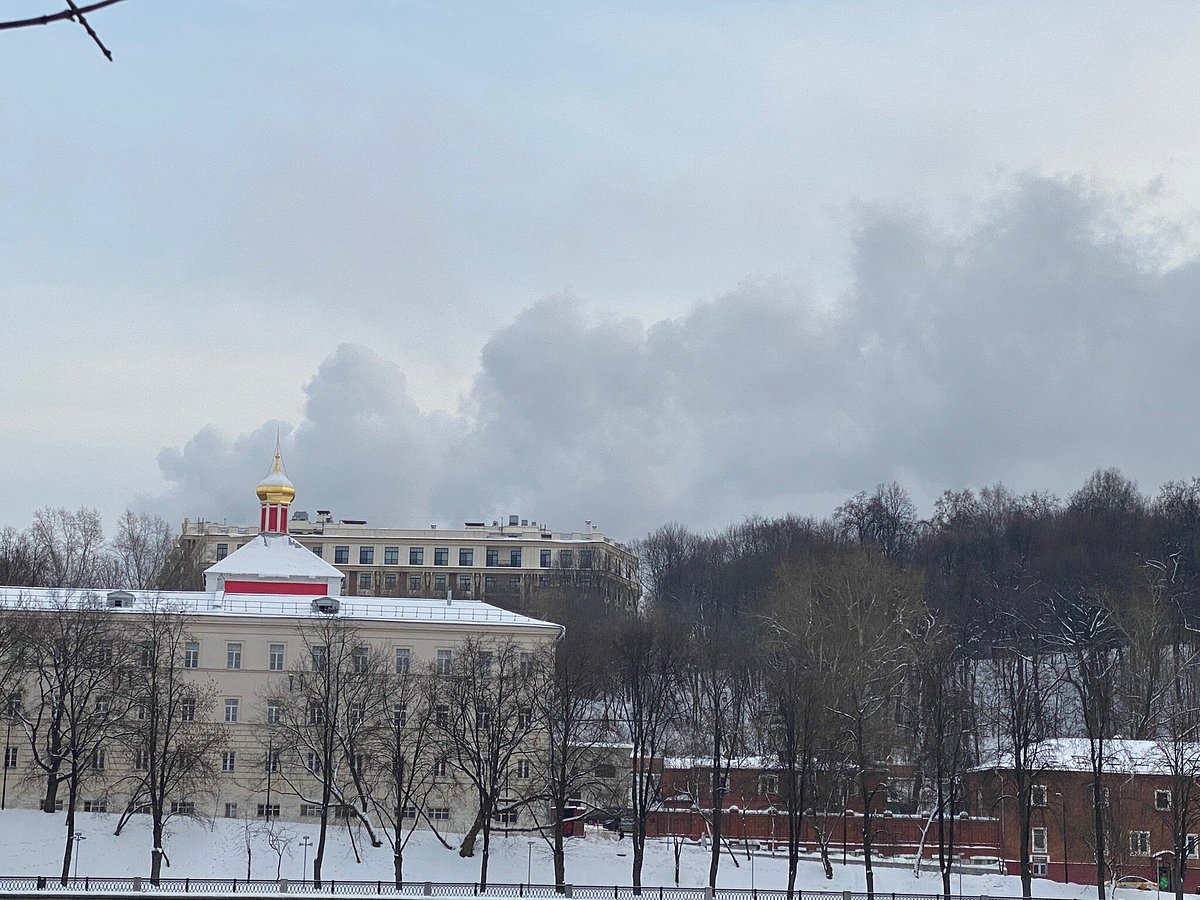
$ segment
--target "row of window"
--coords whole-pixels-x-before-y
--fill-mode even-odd
[[[432,581],[432,590],[439,595],[452,587],[462,596],[469,595],[473,589],[473,576],[466,574],[434,574]],[[372,572],[358,572],[355,583],[360,594],[374,590],[376,574]],[[382,576],[382,586],[385,592],[396,592],[400,586],[400,574],[386,571]],[[409,593],[418,594],[424,590],[424,576],[419,574],[410,574],[407,579],[407,586]],[[488,574],[484,579],[484,589],[489,592],[501,586],[500,578]],[[511,590],[519,590],[522,585],[522,576],[508,576],[506,586]],[[579,576],[577,583],[581,586],[590,586],[592,583],[591,574],[585,573]],[[538,578],[538,586],[544,588],[553,585],[552,578],[541,574]],[[350,574],[354,581],[354,572]]]
[[[225,668],[230,671],[243,669],[244,647],[243,642],[226,642],[225,657]],[[286,645],[281,643],[268,645],[267,671],[285,671],[286,655]],[[183,663],[184,668],[199,669],[201,662],[201,644],[198,640],[185,643]],[[368,647],[360,646],[353,649],[351,657],[353,671],[359,674],[367,673],[370,665],[370,652]],[[453,650],[439,648],[436,652],[436,672],[440,675],[450,675],[453,663]],[[410,648],[395,648],[394,671],[398,674],[409,673],[412,656]],[[311,646],[309,650],[312,671],[323,671],[327,664],[327,649],[322,646]],[[523,652],[520,657],[520,671],[523,678],[533,675],[534,658],[532,653]],[[107,703],[107,698],[100,698],[97,702],[99,706]],[[227,717],[226,721],[238,721]]]
[[[1147,830],[1130,830],[1128,834],[1128,846],[1130,856],[1139,857],[1148,857],[1153,855],[1151,849],[1151,832]],[[1048,827],[1031,827],[1031,854],[1048,854]],[[1200,843],[1196,834],[1188,834],[1186,843],[1187,849],[1187,858],[1192,859],[1198,858],[1198,847]],[[1039,871],[1035,870],[1034,874],[1046,875],[1045,870]]]
[[[1170,789],[1154,789],[1154,810],[1159,811],[1168,811],[1172,809],[1172,795]],[[1049,793],[1046,785],[1035,784],[1031,788],[1031,804],[1035,807],[1048,807]],[[1104,786],[1101,804],[1107,807],[1109,803],[1109,788]],[[1093,802],[1094,800],[1094,785],[1093,787]]]
[[[523,563],[523,548],[492,548],[485,548],[484,563],[485,567],[521,567]],[[451,547],[433,547],[432,552],[432,566],[450,566]],[[363,565],[375,565],[376,547],[372,545],[358,545],[358,564]],[[426,565],[426,546],[409,546],[408,551],[408,565]],[[400,545],[383,547],[382,561],[384,565],[400,565]],[[470,567],[475,566],[475,548],[460,547],[457,554],[459,566]],[[333,563],[337,565],[349,565],[351,545],[335,545]],[[563,549],[558,551],[560,568],[574,568],[576,560],[574,549]],[[581,568],[593,568],[594,551],[590,549],[580,549],[577,562]],[[538,552],[539,567],[550,568],[553,564],[553,550],[541,548]],[[227,557],[230,551],[229,543],[216,543],[216,557],[218,561]],[[310,545],[312,552],[318,556],[323,556],[323,544]]]

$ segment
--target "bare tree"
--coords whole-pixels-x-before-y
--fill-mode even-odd
[[[129,698],[134,710],[126,740],[135,765],[129,781],[131,798],[127,814],[144,808],[152,818],[151,883],[158,886],[165,858],[166,823],[176,816],[196,816],[200,809],[196,799],[213,791],[216,780],[216,752],[225,740],[225,727],[212,720],[216,703],[214,684],[197,681],[184,667],[184,647],[191,638],[187,613],[174,604],[152,599],[130,622],[137,652],[133,665],[128,669]]]
[[[923,614],[919,579],[901,572],[878,551],[858,550],[815,562],[810,571],[810,587],[827,627],[823,661],[833,689],[830,708],[841,744],[852,769],[861,810],[861,840],[868,900],[874,897],[873,849],[877,800],[887,781],[881,776],[896,733],[893,712],[912,652],[914,634]]]
[[[44,586],[68,589],[92,588],[105,586],[110,569],[105,546],[102,522],[96,510],[84,507],[72,512],[63,507],[49,507],[36,511],[29,533],[34,552],[45,562]]]
[[[114,557],[118,586],[133,589],[149,589],[159,587],[166,562],[174,547],[175,542],[171,526],[160,516],[145,513],[137,514],[127,509],[117,522],[117,530],[111,544],[111,550]]]
[[[434,730],[434,709],[437,702],[432,690],[433,678],[431,669],[411,670],[408,650],[396,652],[392,673],[385,678],[387,705],[378,712],[383,718],[370,733],[367,744],[376,762],[375,778],[370,787],[370,802],[384,824],[382,831],[392,850],[394,883],[399,888],[403,882],[404,851],[415,829],[427,812],[427,802],[435,784],[435,763],[442,754]]]
[[[790,565],[781,568],[768,601],[759,667],[761,673],[767,740],[777,758],[782,776],[780,794],[788,825],[788,895],[794,893],[806,807],[813,799],[818,742],[822,733],[828,733],[828,676],[820,665],[824,624],[810,592],[802,588],[805,578]]]
[[[363,808],[366,794],[362,781],[363,760],[358,759],[367,744],[366,736],[371,715],[377,715],[380,663],[378,654],[373,654],[351,622],[336,615],[317,614],[300,628],[308,669],[270,683],[263,694],[268,709],[276,709],[278,736],[285,749],[286,764],[280,766],[280,778],[302,802],[320,808],[320,828],[313,864],[313,881],[320,887],[331,813],[354,817],[369,824]]]
[[[482,835],[480,886],[486,886],[493,821],[508,821],[527,802],[527,798],[513,796],[512,770],[517,758],[533,753],[535,688],[533,651],[524,649],[511,640],[468,637],[454,649],[449,676],[438,679],[435,728],[440,732],[450,765],[475,792],[478,805],[477,817],[460,850],[460,855],[473,856],[475,835]]]
[[[541,834],[551,848],[556,889],[561,893],[566,887],[564,838],[569,816],[582,814],[572,810],[572,801],[602,788],[596,772],[600,762],[600,743],[610,736],[602,710],[604,648],[586,623],[602,612],[590,604],[575,610],[561,609],[557,620],[564,621],[566,632],[555,647],[540,652],[534,661],[537,684],[533,710],[539,750],[527,760],[538,797],[546,802],[549,825]]]
[[[124,624],[93,595],[62,594],[53,599],[51,608],[27,612],[23,637],[29,668],[27,683],[33,702],[19,707],[18,719],[25,732],[37,770],[44,776],[45,788],[42,807],[45,812],[55,812],[60,788],[65,785],[66,839],[60,878],[64,885],[68,876],[80,790],[85,781],[94,781],[103,776],[108,747],[121,739],[130,704],[127,679],[130,646],[124,638]]]
[[[640,894],[647,825],[651,814],[660,801],[662,758],[678,719],[681,690],[680,676],[685,660],[685,645],[679,631],[667,624],[660,615],[641,615],[634,613],[620,618],[612,630],[608,652],[612,661],[610,694],[616,718],[631,743],[631,814],[633,821],[632,881],[635,893]]]
[[[1056,720],[1050,705],[1058,687],[1059,678],[1046,654],[1042,637],[1014,616],[1009,622],[1007,639],[996,643],[987,668],[987,684],[989,691],[985,706],[989,720],[988,724],[997,741],[997,763],[1011,773],[1013,796],[1001,798],[1000,802],[1012,802],[1015,806],[1019,839],[1018,860],[1024,898],[1032,897],[1031,826],[1034,803],[1034,788],[1046,765],[1044,740],[1056,733]]]

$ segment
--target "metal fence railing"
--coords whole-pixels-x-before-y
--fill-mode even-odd
[[[58,877],[36,876],[0,876],[0,897],[105,895],[118,894],[177,894],[183,896],[287,895],[372,897],[495,898],[499,900],[553,900],[560,897],[569,900],[867,900],[868,895],[862,892],[796,889],[791,895],[785,890],[742,888],[699,888],[664,886],[644,886],[637,892],[632,886],[565,885],[561,891],[551,884],[481,884],[466,882],[418,882],[366,881],[327,879],[319,886],[310,881],[225,879],[161,879],[158,886],[141,877],[94,877],[68,878],[64,885]],[[874,900],[944,900],[943,894],[918,894],[875,891]],[[952,895],[951,900],[1018,900],[1022,898],[1001,896]]]

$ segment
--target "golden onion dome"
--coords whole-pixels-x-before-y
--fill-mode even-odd
[[[284,472],[280,453],[277,448],[271,470],[256,488],[256,493],[259,500],[264,503],[289,505],[294,498],[296,493],[295,487]]]

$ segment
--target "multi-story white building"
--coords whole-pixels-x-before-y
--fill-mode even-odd
[[[91,605],[129,624],[125,630],[136,640],[140,623],[151,610],[168,608],[186,620],[186,637],[178,664],[187,678],[202,686],[211,701],[206,714],[223,727],[223,744],[210,752],[220,755],[215,785],[197,795],[172,798],[179,808],[215,816],[297,819],[318,814],[300,790],[289,790],[287,778],[271,777],[270,747],[279,722],[270,697],[314,672],[313,630],[336,619],[351,629],[363,652],[402,672],[428,671],[431,676],[450,674],[452,658],[466,640],[518,648],[523,656],[547,651],[562,634],[562,627],[486,604],[466,592],[451,596],[392,598],[342,595],[343,572],[305,547],[314,534],[290,535],[288,509],[296,493],[276,454],[273,470],[257,490],[262,509],[259,533],[230,536],[225,553],[206,570],[203,591],[172,592],[84,590],[69,595],[46,589],[0,586],[0,615],[53,615],[67,606]],[[45,779],[31,763],[31,750],[16,706],[30,716],[37,694],[26,674],[23,689],[10,692],[3,778],[5,805],[35,807],[44,793]],[[115,741],[92,758],[99,763],[85,780],[79,810],[118,812],[139,805],[136,793],[141,763],[136,751]],[[478,810],[451,771],[444,771],[429,796],[429,816],[461,830],[469,826]],[[305,779],[304,761],[291,746],[300,773],[289,780]]]
[[[603,534],[588,521],[581,532],[559,532],[511,515],[506,522],[467,522],[461,530],[372,527],[357,519],[336,521],[323,509],[311,521],[305,513],[293,513],[288,525],[291,536],[318,557],[337,568],[344,577],[344,593],[351,596],[408,597],[447,596],[491,600],[509,605],[548,591],[589,594],[623,606],[635,603],[641,592],[637,556],[631,548]],[[261,528],[184,520],[180,546],[205,562],[217,563],[252,540]]]

